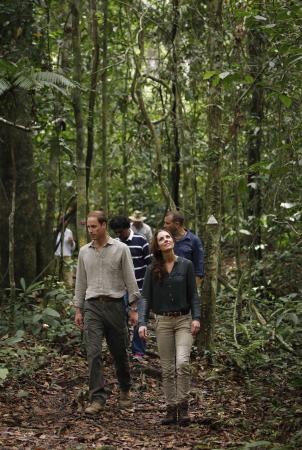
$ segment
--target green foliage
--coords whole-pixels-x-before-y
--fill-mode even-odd
[[[26,286],[24,279],[20,281],[21,288],[17,292],[17,300],[14,306],[14,327],[17,331],[13,336],[9,336],[9,318],[11,314],[8,305],[3,305],[1,311],[0,334],[0,360],[6,361],[5,365],[0,365],[0,380],[4,381],[9,376],[20,376],[34,370],[43,363],[51,346],[69,351],[69,340],[71,346],[79,342],[79,335],[73,323],[74,312],[71,301],[72,295],[61,282],[57,282],[50,277],[47,277],[42,281]],[[21,363],[16,365],[16,358]]]
[[[0,96],[5,94],[7,92],[19,88],[28,91],[38,90],[46,87],[56,89],[63,95],[67,95],[68,90],[75,87],[74,83],[61,74],[53,72],[41,71],[34,70],[32,67],[28,67],[21,62],[19,64],[15,64],[2,60],[0,64]]]

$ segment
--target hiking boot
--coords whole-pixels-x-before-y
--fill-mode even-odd
[[[95,415],[97,414],[104,409],[105,404],[100,403],[102,402],[97,401],[93,401],[85,410],[85,414],[91,415]]]
[[[177,420],[177,407],[173,405],[167,405],[166,413],[166,417],[161,420],[161,425],[167,425],[176,424]]]
[[[133,401],[130,395],[130,391],[122,391],[120,392],[119,403],[119,407],[122,409],[131,408],[133,404]]]
[[[188,401],[184,401],[177,405],[178,419],[178,424],[184,426],[189,424],[190,422],[190,418],[188,412]]]

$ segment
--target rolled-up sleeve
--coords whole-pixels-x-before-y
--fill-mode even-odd
[[[136,281],[133,263],[130,251],[128,247],[124,245],[122,256],[122,270],[124,282],[128,292],[129,298],[129,304],[130,304],[136,301],[140,298],[140,294],[138,286]]]
[[[140,306],[138,312],[138,322],[139,326],[146,326],[148,322],[149,316],[149,312],[151,307],[152,301],[152,279],[150,267],[148,267],[145,274],[142,291],[142,297],[140,301]]]
[[[78,259],[76,276],[75,293],[73,300],[74,306],[76,307],[83,308],[87,287],[87,277],[83,259],[83,252],[80,250]]]

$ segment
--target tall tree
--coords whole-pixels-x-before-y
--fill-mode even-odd
[[[262,259],[261,240],[261,222],[260,222],[262,210],[260,169],[262,137],[263,131],[263,112],[264,92],[262,84],[262,77],[264,66],[263,60],[264,56],[264,37],[256,19],[252,22],[248,32],[248,46],[249,66],[250,74],[254,80],[250,102],[248,139],[247,146],[248,176],[248,196],[247,215],[251,223],[250,258],[251,267],[255,261]],[[258,1],[258,14],[261,15],[262,11],[262,1]]]
[[[82,105],[82,95],[81,91],[82,69],[81,40],[80,18],[81,16],[81,0],[71,0],[72,26],[72,39],[74,80],[76,83],[76,87],[73,92],[72,104],[73,104],[74,113],[76,128],[76,174],[77,196],[77,233],[78,241],[80,246],[86,243],[86,229],[85,224],[87,212],[86,201],[86,173],[84,145],[84,129]]]
[[[108,213],[108,186],[107,163],[107,135],[108,107],[108,82],[107,78],[108,52],[108,0],[103,0],[103,25],[102,29],[103,33],[102,38],[102,60],[101,83],[101,102],[102,106],[101,117],[101,152],[102,162],[101,181],[102,203],[102,208]]]
[[[14,261],[10,261],[14,271],[14,277],[11,273],[11,280],[14,278],[18,284],[23,276],[28,284],[33,280],[37,272],[39,263],[39,214],[36,179],[34,173],[32,136],[29,131],[33,123],[33,98],[29,91],[17,86],[2,93],[0,105],[0,116],[8,119],[10,123],[22,125],[24,128],[0,124],[0,180],[1,184],[0,195],[0,232],[2,237],[0,245],[0,270],[3,284],[7,286],[7,270],[9,257],[8,248],[8,240],[14,247]],[[18,2],[1,3],[0,8],[0,40],[1,56],[10,62],[14,63],[13,69],[16,76],[25,76],[30,70],[30,64],[37,60],[33,44],[33,3],[29,1],[16,1]],[[8,239],[8,218],[10,214],[10,230],[15,234]],[[9,77],[10,69],[5,73]],[[15,196],[15,205],[12,197]]]
[[[207,233],[205,237],[206,247],[206,276],[203,284],[202,323],[204,324],[199,339],[199,348],[212,349],[214,342],[214,329],[216,317],[216,298],[220,249],[221,195],[221,180],[220,176],[221,166],[222,144],[222,102],[221,87],[219,83],[210,82],[209,84],[207,121],[208,125],[208,175],[206,193],[207,191],[207,211],[210,216],[208,223]],[[221,72],[221,64],[223,52],[222,13],[223,0],[211,0],[207,2],[208,37],[207,48],[209,60],[209,70]]]
[[[87,205],[89,204],[89,186],[91,167],[94,150],[94,124],[95,106],[97,95],[97,90],[98,76],[100,57],[100,49],[98,27],[98,21],[97,16],[98,12],[96,0],[89,0],[90,18],[91,23],[90,27],[91,31],[92,51],[91,71],[90,80],[90,87],[88,105],[87,132],[87,145],[86,168],[86,183]]]
[[[178,48],[179,18],[180,14],[179,9],[179,0],[173,0],[172,5],[172,26],[171,35],[172,57],[171,67],[172,89],[172,106],[171,110],[172,116],[173,142],[173,148],[174,154],[172,158],[171,179],[172,186],[171,189],[171,194],[177,208],[180,202],[179,196],[180,180],[180,159],[181,155],[179,129],[179,113],[180,103],[179,99],[180,95],[179,91],[178,76],[179,67]]]

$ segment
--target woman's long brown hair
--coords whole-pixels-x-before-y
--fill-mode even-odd
[[[163,278],[167,273],[166,269],[165,268],[163,256],[158,244],[157,237],[159,233],[163,231],[168,233],[171,237],[174,241],[174,239],[170,232],[164,229],[158,229],[154,234],[152,239],[151,246],[151,250],[153,254],[153,257],[151,265],[151,272],[154,278],[158,280],[162,280]]]

